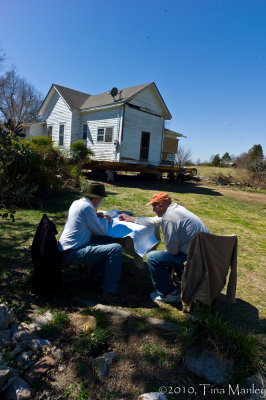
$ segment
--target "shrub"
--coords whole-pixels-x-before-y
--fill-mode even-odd
[[[83,163],[89,158],[89,156],[93,155],[93,151],[89,148],[87,146],[82,140],[79,140],[74,143],[72,143],[70,149],[71,151],[70,156],[71,154],[71,159],[74,163],[78,164]]]
[[[70,160],[71,164],[69,168],[70,175],[75,178],[79,178],[82,174],[82,167],[85,161],[89,159],[89,156],[93,155],[93,153],[91,149],[87,147],[85,143],[81,140],[76,141],[76,142],[71,144],[70,155]]]
[[[60,187],[60,180],[57,174],[64,160],[59,150],[54,148],[50,139],[42,137],[38,138],[32,138],[28,141],[24,140],[19,141],[11,137],[5,137],[0,144],[0,178],[2,190],[2,202],[3,200],[3,190],[5,195],[5,199],[9,198],[9,203],[12,203],[11,199],[13,194],[13,200],[17,203],[21,203],[28,202],[33,193],[44,194]],[[19,191],[21,188],[21,194]]]
[[[238,383],[258,369],[259,365],[259,346],[257,341],[252,335],[247,335],[239,330],[232,327],[226,322],[223,322],[221,318],[218,314],[214,315],[210,315],[205,311],[198,311],[194,319],[189,321],[188,331],[184,337],[184,348],[197,347],[201,352],[204,348],[208,348],[214,351],[220,356],[232,361],[231,378]]]

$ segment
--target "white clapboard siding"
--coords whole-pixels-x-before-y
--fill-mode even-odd
[[[52,135],[52,139],[55,145],[59,145],[59,125],[64,124],[65,128],[64,129],[64,145],[61,147],[68,149],[70,148],[71,140],[72,117],[72,113],[69,107],[58,93],[55,93],[51,102],[45,113],[44,118],[46,118],[47,126],[53,126]]]
[[[125,109],[124,121],[123,136],[123,140],[121,144],[121,161],[130,162],[139,162],[140,148],[142,131],[150,132],[150,145],[149,150],[148,163],[153,164],[159,164],[161,160],[161,155],[162,139],[164,124],[164,119],[126,106]]]
[[[114,140],[119,140],[122,122],[122,107],[114,108],[84,113],[82,113],[80,121],[80,139],[82,136],[83,124],[87,123],[88,127],[88,133],[87,146],[93,150],[94,154],[93,159],[97,160],[110,161],[119,161],[119,154],[116,150],[114,144]],[[113,141],[109,143],[101,142],[97,142],[97,136],[98,128],[106,128],[109,127],[113,127]]]
[[[39,123],[33,123],[26,127],[26,128],[25,132],[27,140],[30,136],[42,136],[47,135],[47,128],[45,123],[43,122]]]
[[[72,113],[72,123],[71,132],[72,130],[71,139],[71,143],[73,143],[77,141],[82,139],[82,128],[80,128],[81,126],[81,113],[78,111],[73,110]]]
[[[149,110],[150,111],[159,115],[163,114],[164,110],[162,107],[162,103],[160,102],[158,98],[158,94],[155,89],[154,87],[148,87],[136,95],[130,102],[130,103]]]

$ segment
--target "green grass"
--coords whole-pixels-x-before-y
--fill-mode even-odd
[[[51,321],[47,324],[41,327],[39,334],[41,336],[45,338],[46,339],[54,339],[61,335],[69,325],[70,323],[70,319],[68,315],[66,313],[62,312],[53,312],[53,317]]]
[[[228,322],[224,322],[219,314],[211,315],[205,311],[195,311],[194,318],[189,320],[187,324],[188,328],[185,335],[183,337],[183,345],[185,350],[191,347],[195,347],[200,351],[206,348],[208,348],[216,352],[217,355],[232,362],[230,374],[232,382],[241,383],[245,377],[250,376],[260,367],[259,348],[258,341],[250,334],[246,334],[237,329],[232,328]]]
[[[242,197],[238,199],[226,192],[221,193],[219,187],[206,188],[201,185],[190,183],[181,184],[160,182],[143,181],[128,177],[121,181],[118,186],[106,184],[108,197],[101,203],[101,209],[106,210],[114,209],[134,211],[136,215],[143,216],[153,215],[151,206],[144,206],[157,191],[167,191],[175,202],[182,205],[200,217],[212,233],[219,234],[238,234],[238,276],[237,293],[238,303],[232,308],[223,305],[224,315],[247,330],[254,329],[260,329],[257,322],[265,317],[265,295],[262,289],[266,286],[264,269],[265,261],[265,201],[257,202],[247,201]],[[46,213],[56,224],[59,237],[63,229],[69,207],[74,199],[81,197],[78,192],[64,192],[58,197],[42,201],[42,209],[21,209],[17,210],[15,222],[1,221],[0,226],[1,241],[0,246],[0,275],[4,281],[13,277],[12,267],[17,266],[27,274],[32,268],[29,249],[38,224],[43,214]],[[158,308],[149,310],[141,309],[136,313],[171,320],[178,322],[182,319],[182,313],[170,307],[170,309]],[[18,283],[12,283],[10,297],[18,298],[24,287],[25,288],[25,282],[18,278]],[[163,237],[158,249],[164,250]],[[248,193],[249,197],[254,193]],[[30,284],[26,283],[28,289]]]
[[[95,317],[97,322],[97,327],[93,332],[87,331],[81,331],[74,341],[74,351],[81,354],[85,354],[89,355],[105,345],[112,332],[111,323],[108,317],[104,312],[89,307],[83,310],[82,314],[87,315],[91,315]]]
[[[145,344],[144,347],[144,356],[145,360],[153,364],[163,364],[167,357],[166,353],[162,346],[158,343],[154,344]]]

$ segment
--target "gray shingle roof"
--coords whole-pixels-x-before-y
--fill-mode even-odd
[[[81,92],[71,89],[55,84],[52,85],[55,87],[71,108],[81,108],[82,105],[91,95]]]
[[[90,108],[102,106],[118,103],[123,103],[130,99],[133,96],[142,90],[150,85],[151,85],[151,83],[147,83],[145,84],[136,86],[122,89],[121,95],[119,94],[115,97],[115,101],[108,91],[101,94],[88,97],[84,102],[81,107],[81,109],[88,109]]]
[[[105,106],[112,104],[119,103],[123,103],[142,90],[152,84],[150,82],[145,84],[136,86],[122,89],[121,96],[119,93],[115,98],[115,102],[109,91],[96,95],[91,95],[81,92],[77,91],[58,85],[54,84],[53,86],[55,87],[71,108],[77,108],[81,110],[89,109],[91,108]]]
[[[59,93],[69,106],[69,107],[73,109],[77,109],[81,111],[86,110],[119,104],[120,105],[128,102],[138,93],[150,86],[154,86],[155,90],[157,91],[160,98],[165,109],[165,119],[171,119],[171,115],[154,82],[144,84],[122,89],[120,93],[122,94],[118,93],[114,100],[109,91],[96,95],[92,95],[61,86],[53,83],[50,89],[39,110],[39,115],[43,116],[45,112],[48,105],[47,101],[51,93],[53,93],[53,90],[57,90]]]

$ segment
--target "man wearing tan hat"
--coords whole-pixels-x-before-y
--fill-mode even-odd
[[[183,207],[172,202],[171,198],[167,193],[159,192],[154,195],[152,199],[147,205],[152,205],[153,211],[158,215],[155,217],[135,217],[124,214],[120,215],[118,219],[144,225],[161,225],[165,241],[165,245],[166,251],[152,251],[147,254],[147,262],[154,287],[156,291],[150,294],[151,300],[168,303],[174,303],[180,300],[179,292],[173,284],[170,277],[168,270],[173,268],[182,273],[187,256],[187,251],[192,237],[198,232],[204,232],[209,233],[208,229],[198,217]]]
[[[111,217],[102,214],[95,211],[99,206],[104,197],[106,197],[105,188],[103,184],[94,182],[90,184],[84,194],[84,197],[73,202],[69,210],[67,220],[63,231],[59,240],[59,251],[63,251],[63,259],[65,264],[92,264],[91,273],[91,278],[102,277],[102,293],[99,299],[109,303],[119,303],[119,300],[115,294],[116,293],[122,265],[122,248],[120,244],[113,243],[112,239],[105,237],[108,227],[108,222],[111,221]]]

